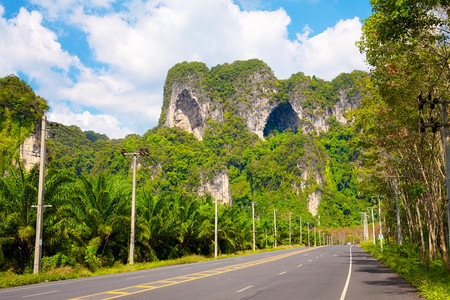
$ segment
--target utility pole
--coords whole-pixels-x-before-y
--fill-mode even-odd
[[[277,245],[277,238],[276,240],[277,234],[276,219],[276,211],[274,208],[274,246],[276,249]]]
[[[313,229],[314,227],[314,247],[316,247],[316,228],[314,225]]]
[[[380,234],[380,242],[381,252],[383,252],[383,242],[382,225],[381,208],[381,199],[379,198],[378,197],[379,214],[379,218]]]
[[[364,240],[368,240],[369,239],[367,219],[367,214],[364,212],[361,213],[361,214],[363,218],[363,226],[364,236]]]
[[[265,245],[267,249],[268,243],[267,228],[266,229],[265,227]]]
[[[307,223],[308,237],[308,247],[310,247],[310,231],[309,227],[310,223],[308,221]]]
[[[393,181],[395,190],[396,202],[397,226],[397,244],[400,245],[402,244],[401,233],[401,225],[400,212],[398,194],[398,183],[396,178],[394,178]]]
[[[291,212],[289,212],[289,242],[290,246],[292,244],[291,241]]]
[[[134,264],[134,256],[135,234],[135,218],[136,196],[136,178],[137,162],[137,158],[141,156],[148,156],[149,154],[148,148],[144,148],[146,149],[141,149],[137,152],[131,152],[127,153],[123,148],[121,152],[123,156],[131,156],[132,158],[133,179],[132,184],[132,199],[131,218],[130,239],[129,262],[130,265]]]
[[[36,227],[35,250],[34,263],[33,274],[39,274],[41,269],[42,247],[43,224],[44,198],[45,169],[46,140],[46,118],[43,114],[41,124],[40,162],[39,181],[38,193],[37,214]]]
[[[253,232],[252,230],[253,238],[253,251],[257,250],[256,249],[256,244],[255,227],[255,212],[254,201],[252,201],[252,218]]]
[[[373,208],[375,207],[369,207],[369,209],[371,209],[372,222],[373,232],[373,242],[375,246],[376,243],[375,230],[374,219],[374,215]]]
[[[214,258],[217,258],[218,254],[218,199],[215,199],[215,222],[214,237],[215,241],[214,246]]]
[[[300,243],[299,243],[301,246],[302,242],[302,218],[300,215]]]

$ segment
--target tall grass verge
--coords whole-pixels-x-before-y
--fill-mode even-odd
[[[381,262],[402,277],[409,283],[416,287],[419,291],[421,296],[427,299],[432,300],[450,299],[450,273],[442,259],[436,260],[425,266],[419,248],[412,251],[409,245],[385,245],[382,253],[379,245],[374,245],[369,241],[360,243],[360,246]]]

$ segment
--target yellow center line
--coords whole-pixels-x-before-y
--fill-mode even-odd
[[[259,259],[251,262],[242,263],[225,267],[222,267],[205,271],[170,278],[137,285],[114,290],[97,293],[71,299],[71,300],[88,299],[92,298],[99,299],[112,299],[134,294],[140,293],[156,289],[170,286],[194,280],[212,276],[229,272],[253,266],[285,258],[294,255],[312,250],[318,248],[309,248],[293,252],[282,254],[272,257]],[[126,290],[134,290],[129,292],[123,292]],[[110,295],[114,293],[114,296]]]

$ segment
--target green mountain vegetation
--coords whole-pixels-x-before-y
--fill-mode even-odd
[[[330,131],[321,134],[274,130],[265,141],[247,130],[245,122],[229,109],[222,124],[209,119],[202,142],[185,131],[173,128],[157,127],[148,131],[143,136],[131,135],[119,140],[113,140],[91,131],[83,132],[78,127],[49,123],[47,144],[48,156],[45,203],[53,206],[45,210],[43,260],[44,269],[54,266],[82,264],[91,268],[127,262],[130,228],[131,190],[131,159],[122,155],[121,150],[132,151],[142,148],[151,149],[149,156],[140,157],[137,184],[136,261],[147,261],[175,258],[189,254],[211,255],[214,248],[214,205],[210,196],[199,196],[199,188],[219,173],[226,172],[229,176],[232,206],[219,205],[219,250],[223,254],[252,248],[251,201],[256,201],[257,248],[272,246],[276,237],[278,245],[289,243],[289,216],[291,216],[291,243],[306,243],[306,221],[319,227],[319,220],[307,210],[308,194],[319,189],[323,190],[324,200],[320,207],[322,228],[354,225],[359,222],[359,211],[366,206],[366,200],[357,194],[356,162],[358,158],[358,149],[347,144],[356,136],[354,130],[331,119]],[[37,200],[37,166],[27,174],[20,164],[7,167],[8,175],[1,179],[0,269],[21,272],[30,272],[33,257],[36,211],[31,207]],[[266,65],[255,60],[213,69],[209,85],[219,85],[230,78],[237,79],[244,73]],[[318,82],[332,95],[337,93],[337,84],[315,79],[298,73],[293,80],[278,83],[288,87],[295,80]],[[323,187],[310,178],[301,177],[304,168],[325,178]],[[340,75],[341,81],[354,86],[361,73]],[[217,95],[231,105],[236,94],[230,89]],[[303,223],[303,240],[299,241],[299,217]],[[277,216],[277,237],[274,233],[274,209]],[[200,72],[205,70],[194,65],[190,71]],[[2,157],[7,166],[13,159]],[[30,121],[27,132],[31,132],[34,123]],[[318,99],[330,99],[320,95]],[[34,122],[41,116],[35,115]]]

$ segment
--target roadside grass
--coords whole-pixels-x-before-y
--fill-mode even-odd
[[[432,300],[450,299],[450,272],[441,259],[431,262],[428,266],[424,264],[419,248],[412,252],[409,245],[385,245],[382,253],[379,245],[373,245],[373,241],[360,242],[360,246],[385,265],[390,268],[396,273],[402,277],[409,283],[416,287],[419,291],[421,296],[427,299]]]
[[[111,267],[107,267],[99,268],[95,270],[91,270],[81,265],[58,267],[48,270],[39,274],[28,273],[24,274],[16,274],[10,271],[0,272],[0,288],[14,287],[45,282],[79,278],[104,275],[148,269],[175,265],[186,264],[204,261],[214,260],[214,258],[197,255],[189,255],[177,259],[156,261],[143,263],[136,263],[132,265],[125,265],[121,263],[117,263]],[[251,250],[241,251],[231,254],[220,255],[217,259],[221,259],[258,253],[300,247],[297,245],[291,246],[283,246],[275,248],[261,249],[257,250],[254,252]]]

